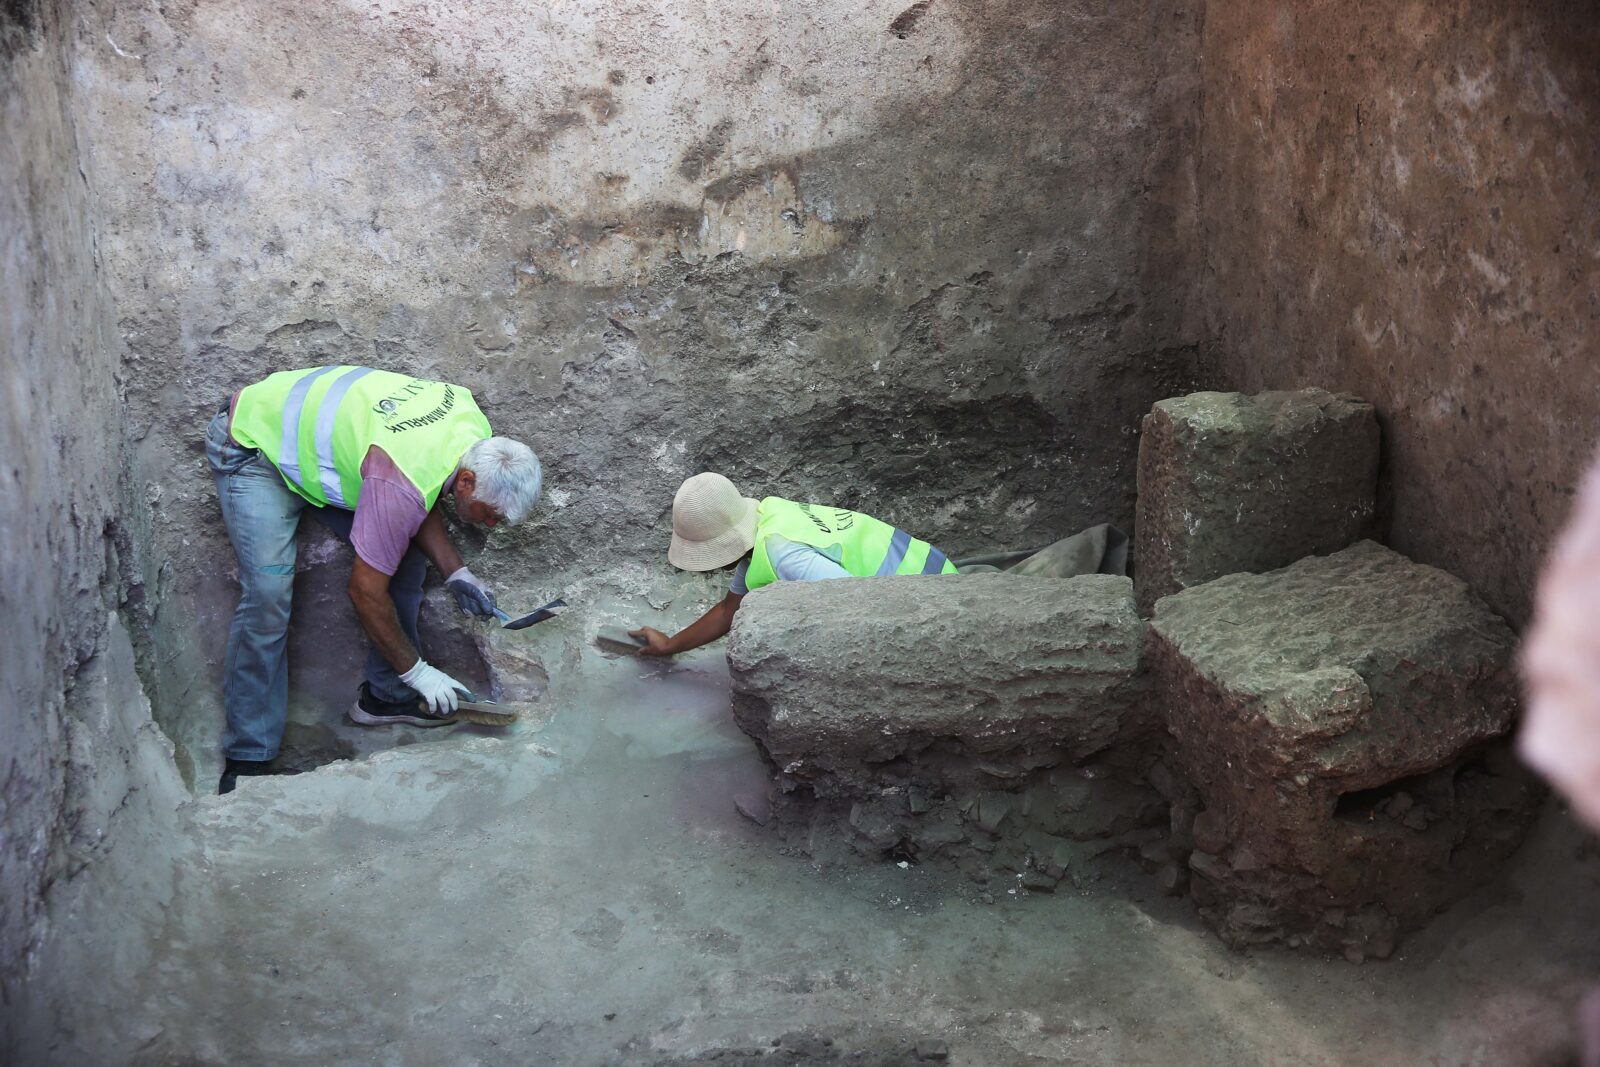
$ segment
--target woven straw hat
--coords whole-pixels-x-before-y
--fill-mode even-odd
[[[696,475],[686,480],[675,495],[673,507],[673,533],[668,555],[673,566],[692,571],[707,571],[733,563],[753,547],[758,501],[743,497],[730,480],[720,474],[708,472]]]

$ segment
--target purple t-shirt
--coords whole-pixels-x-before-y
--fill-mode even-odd
[[[362,483],[351,532],[351,543],[358,556],[375,569],[391,576],[395,573],[411,542],[428,513],[421,493],[382,449],[375,445],[370,447],[361,468]],[[453,474],[442,487],[441,494],[450,491],[454,481]]]
[[[375,445],[370,447],[361,467],[362,483],[352,525],[351,542],[356,553],[367,564],[389,576],[394,574],[428,512],[421,493],[382,449]],[[230,401],[230,428],[239,393],[235,391]],[[441,494],[451,490],[454,480],[454,475],[444,483]]]

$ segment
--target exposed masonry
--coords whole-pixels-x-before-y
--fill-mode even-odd
[[[1310,389],[1255,397],[1210,392],[1157,403],[1141,447],[1141,518],[1141,586],[1189,589],[1158,598],[1147,636],[1125,577],[1047,579],[1001,574],[875,579],[868,597],[856,582],[781,585],[749,596],[728,646],[736,717],[774,767],[774,792],[742,809],[823,857],[836,833],[870,856],[955,864],[981,882],[1014,874],[1035,892],[1105,877],[1107,856],[1137,857],[1171,894],[1191,890],[1202,916],[1233,946],[1272,942],[1388,958],[1403,935],[1493,876],[1529,827],[1543,794],[1504,749],[1516,710],[1512,631],[1457,579],[1368,541],[1344,547],[1369,521],[1378,442],[1370,406]],[[1318,549],[1333,553],[1272,570],[1273,563]],[[1232,521],[1259,496],[1249,521]],[[1229,566],[1269,573],[1214,573]]]
[[[1161,600],[1151,625],[1149,659],[1165,714],[1173,767],[1195,786],[1179,856],[1194,874],[1192,891],[1204,917],[1233,945],[1280,941],[1340,951],[1352,959],[1389,956],[1400,937],[1492,877],[1522,839],[1544,794],[1504,744],[1518,710],[1513,633],[1459,579],[1416,563],[1370,541],[1324,558],[1312,557],[1271,574],[1228,576]]]
[[[1326,554],[1368,534],[1374,524],[1379,460],[1379,428],[1373,407],[1355,397],[1333,395],[1319,388],[1248,396],[1236,393],[1199,393],[1158,402],[1143,420],[1139,455],[1136,560],[1140,609],[1147,614],[1161,597],[1228,574],[1272,570],[1312,554]]]

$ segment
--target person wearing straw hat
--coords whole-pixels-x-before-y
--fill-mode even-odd
[[[697,648],[727,634],[744,595],[779,580],[810,581],[854,577],[952,574],[957,570],[941,550],[875,518],[846,509],[771,497],[757,500],[743,496],[729,479],[711,471],[688,478],[675,494],[669,561],[681,569],[702,572],[736,565],[727,595],[695,622],[671,637],[649,626],[630,632],[645,643],[639,655],[667,656]]]

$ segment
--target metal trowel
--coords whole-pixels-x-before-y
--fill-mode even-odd
[[[456,691],[458,702],[457,710],[449,717],[450,721],[492,726],[507,726],[515,722],[528,705],[517,703],[501,703],[485,697],[481,697],[472,691],[457,687]],[[428,710],[427,702],[418,700],[418,707],[424,711]]]
[[[563,608],[568,606],[564,599],[557,598],[536,610],[520,617],[514,618],[498,608],[494,610],[504,629],[513,630],[522,629],[557,616]]]
[[[594,644],[603,651],[616,654],[635,655],[648,644],[644,639],[635,637],[625,628],[617,626],[602,626],[593,638]]]

